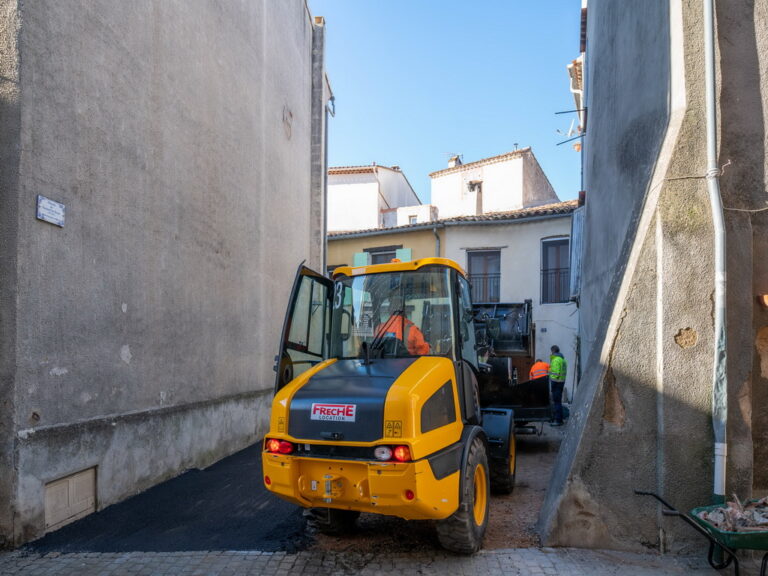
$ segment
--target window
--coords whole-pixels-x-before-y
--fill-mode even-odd
[[[409,225],[417,224],[417,216],[415,215],[411,215],[408,217],[408,221]]]
[[[388,246],[382,246],[369,248],[365,248],[364,252],[370,254],[370,264],[376,264],[389,263],[392,259],[396,258],[396,253],[398,249],[402,249],[402,245],[390,245]]]
[[[365,342],[369,358],[394,357],[407,357],[419,355],[438,355],[454,357],[453,293],[450,270],[436,267],[425,271],[389,272],[349,277],[345,276],[337,277],[334,290],[333,317],[331,324],[331,340],[332,356],[342,358],[366,358]],[[414,339],[409,337],[415,331]]]
[[[569,302],[570,297],[570,275],[569,238],[542,239],[541,297],[541,304]]]
[[[388,251],[386,252],[377,252],[371,253],[371,264],[377,264],[388,263],[397,256],[395,251]]]
[[[468,267],[470,280],[472,288],[473,301],[477,303],[482,302],[500,302],[500,250],[486,250],[484,251],[474,251],[468,252]]]

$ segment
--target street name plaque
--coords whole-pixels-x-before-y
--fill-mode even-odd
[[[65,219],[65,205],[38,194],[37,199],[37,212],[36,217],[40,220],[45,221],[60,227],[64,227]]]

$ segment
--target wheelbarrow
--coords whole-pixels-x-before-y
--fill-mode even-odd
[[[650,492],[635,490],[635,494],[639,495],[652,496],[664,506],[662,513],[667,516],[676,516],[680,518],[709,540],[708,561],[711,567],[718,571],[730,566],[733,562],[735,575],[739,576],[739,561],[735,554],[737,550],[752,550],[767,551],[763,556],[761,565],[760,576],[765,576],[768,565],[768,531],[752,532],[732,532],[720,530],[708,522],[698,517],[699,512],[712,510],[723,506],[717,505],[699,507],[692,510],[690,514],[686,514],[677,510],[657,494]]]

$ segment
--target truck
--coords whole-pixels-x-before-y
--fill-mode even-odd
[[[456,553],[471,554],[480,549],[488,523],[490,490],[509,494],[515,485],[516,461],[513,409],[481,403],[481,382],[490,372],[479,360],[475,316],[467,273],[456,263],[446,258],[425,258],[414,261],[336,268],[331,279],[300,265],[290,297],[275,367],[277,372],[269,431],[264,438],[262,456],[264,486],[272,493],[307,510],[312,523],[321,531],[338,534],[351,529],[360,513],[392,515],[409,520],[434,520],[440,545]]]

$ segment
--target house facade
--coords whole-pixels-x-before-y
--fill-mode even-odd
[[[438,207],[438,214],[440,218],[510,211],[538,205],[548,204],[560,201],[529,146],[522,149],[464,164],[456,157],[452,157],[447,168],[430,174],[431,182],[431,203]]]
[[[397,225],[401,219],[419,221],[429,221],[431,214],[428,207],[424,207],[403,172],[396,166],[390,167],[373,164],[366,166],[331,167],[328,171],[328,211],[327,228],[329,232],[362,230]],[[400,213],[402,207],[410,207]]]
[[[571,216],[576,207],[576,200],[512,211],[476,216],[464,216],[437,220],[429,223],[353,232],[330,233],[328,239],[328,258],[329,270],[341,265],[359,266],[387,262],[396,257],[402,260],[416,260],[420,258],[438,256],[451,258],[460,264],[470,275],[473,302],[495,303],[532,301],[532,319],[535,325],[535,355],[548,359],[550,346],[559,345],[570,366],[567,383],[567,395],[571,397],[575,385],[578,315],[576,305],[570,301],[570,238]]]

